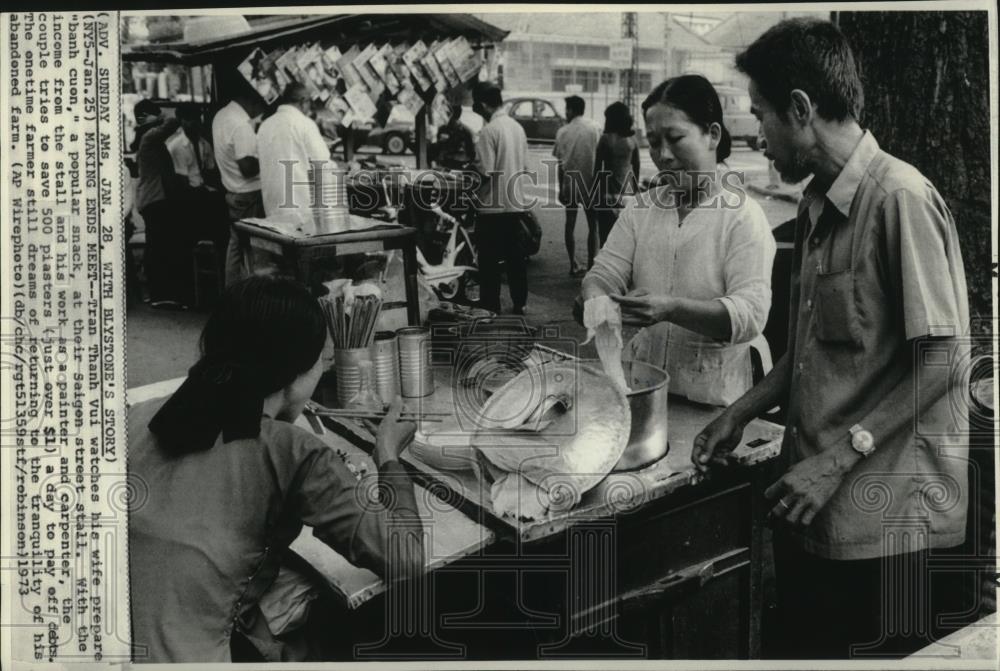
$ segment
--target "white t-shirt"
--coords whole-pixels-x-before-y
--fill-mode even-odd
[[[262,123],[257,136],[259,154],[262,197],[266,216],[297,223],[309,220],[312,197],[309,186],[310,161],[330,161],[329,149],[315,122],[292,105],[280,105],[274,114]],[[281,162],[293,161],[289,168]],[[290,180],[291,192],[285,193]]]
[[[187,176],[190,187],[199,187],[205,184],[202,170],[212,170],[216,168],[211,145],[203,138],[199,138],[197,155],[191,141],[181,128],[165,143],[171,156],[176,174]]]
[[[245,193],[261,190],[261,184],[258,176],[248,178],[243,176],[239,169],[237,161],[242,158],[258,156],[256,136],[250,117],[240,104],[232,100],[215,115],[212,126],[215,158],[223,185],[229,193]]]

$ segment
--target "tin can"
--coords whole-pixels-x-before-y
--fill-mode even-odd
[[[367,348],[343,348],[335,350],[334,355],[335,359],[337,400],[340,407],[345,407],[350,400],[356,395],[361,386],[362,377],[360,361],[372,361],[371,350]]]
[[[340,233],[349,230],[349,213],[346,187],[347,171],[339,167],[332,161],[314,163],[308,170],[311,200],[309,205],[316,234]]]
[[[431,362],[430,337],[429,329],[421,327],[404,327],[396,332],[399,355],[401,395],[405,398],[419,398],[431,395],[434,390]]]
[[[400,377],[399,358],[396,334],[391,331],[378,331],[375,335],[372,345],[372,356],[374,363],[376,390],[383,402],[389,404],[400,392]]]

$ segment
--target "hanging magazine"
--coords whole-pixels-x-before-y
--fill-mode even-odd
[[[416,82],[421,92],[427,92],[433,88],[434,83],[431,77],[427,72],[422,64],[422,60],[427,52],[427,46],[421,41],[417,41],[409,50],[405,52],[403,58],[413,78]]]

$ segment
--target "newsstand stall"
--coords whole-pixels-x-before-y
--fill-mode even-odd
[[[310,285],[328,284],[338,278],[373,281],[372,267],[383,286],[394,293],[390,307],[405,308],[405,320],[387,319],[382,326],[413,324],[420,317],[415,246],[422,238],[398,230],[399,225],[420,223],[412,211],[398,212],[413,184],[426,175],[428,124],[441,125],[448,120],[449,100],[464,95],[465,89],[493,59],[494,43],[507,34],[490,24],[463,14],[417,14],[409,15],[334,15],[251,19],[250,29],[233,34],[199,41],[136,45],[126,49],[122,60],[178,64],[199,74],[200,98],[208,98],[204,84],[211,80],[211,98],[204,103],[210,108],[227,99],[235,78],[247,81],[267,104],[274,105],[280,92],[292,81],[305,86],[312,96],[320,129],[343,138],[344,161],[355,170],[345,177],[350,217],[340,217],[336,225],[304,231],[284,229],[275,222],[247,221],[237,226],[248,265],[264,257]],[[384,166],[359,170],[353,162],[355,138],[374,121],[383,124],[393,106],[404,106],[415,118],[416,171],[394,171],[394,180],[383,179]],[[344,244],[326,236],[362,232],[368,245]],[[443,257],[425,245],[430,261],[421,256],[421,265],[439,264]],[[282,244],[283,236],[297,239],[294,243]],[[411,210],[418,205],[410,199]]]

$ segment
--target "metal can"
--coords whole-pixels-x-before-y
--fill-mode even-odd
[[[334,351],[337,386],[337,400],[340,407],[344,407],[359,390],[361,386],[362,375],[360,361],[371,361],[371,349],[367,348],[342,348]]]
[[[401,395],[405,398],[419,398],[431,395],[434,390],[431,362],[430,335],[428,329],[423,327],[403,327],[396,332],[399,354]]]
[[[383,403],[388,404],[400,393],[400,377],[399,358],[396,334],[391,331],[380,331],[375,334],[371,348],[375,374],[376,390]]]

